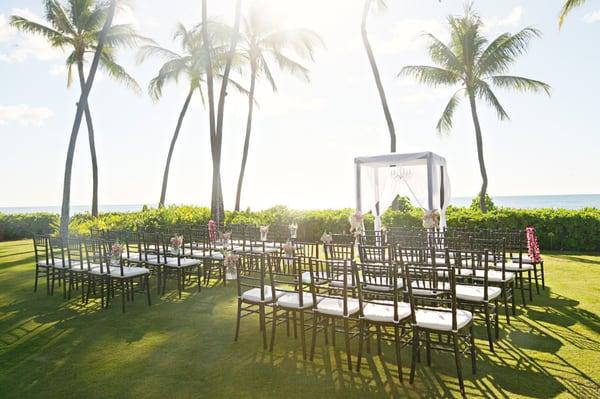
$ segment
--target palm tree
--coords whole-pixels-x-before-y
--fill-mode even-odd
[[[138,62],[144,62],[149,56],[157,56],[166,60],[156,77],[151,80],[148,89],[150,95],[153,100],[158,101],[162,96],[164,86],[168,83],[173,81],[177,83],[183,76],[189,85],[188,93],[178,119],[174,134],[171,140],[163,176],[159,207],[164,207],[171,160],[181,127],[192,97],[197,89],[204,104],[204,96],[201,85],[205,82],[206,66],[208,59],[201,29],[188,30],[183,24],[178,24],[175,32],[174,39],[180,39],[183,52],[182,55],[156,45],[147,45],[140,48]],[[221,78],[218,70],[221,66],[226,47],[221,44],[215,47],[215,44],[224,43],[225,39],[229,34],[229,28],[223,25],[212,21],[206,22],[211,26],[210,35],[213,46],[210,50],[213,55],[213,73],[216,77]],[[237,82],[233,81],[233,85],[240,91],[245,93],[245,91]]]
[[[274,92],[278,90],[268,61],[272,58],[280,69],[309,80],[309,70],[303,65],[289,57],[285,52],[290,50],[298,56],[302,58],[313,60],[313,51],[315,42],[321,41],[318,35],[311,31],[303,29],[287,30],[282,30],[269,20],[265,19],[257,8],[251,8],[248,18],[244,18],[241,49],[243,56],[250,66],[250,86],[248,100],[248,111],[245,137],[242,160],[236,195],[235,210],[239,212],[242,187],[248,155],[252,123],[255,88],[257,78],[264,76],[270,84]]]
[[[68,69],[67,80],[67,86],[70,87],[73,80],[73,65],[77,68],[80,90],[84,89],[86,80],[84,69],[86,54],[95,53],[100,32],[107,18],[109,7],[106,2],[98,2],[94,0],[70,0],[66,9],[58,0],[44,0],[45,16],[49,26],[35,22],[20,16],[11,16],[11,25],[22,31],[41,35],[45,37],[53,47],[68,48],[70,52],[66,61]],[[100,58],[100,65],[109,75],[137,92],[141,92],[138,84],[120,65],[115,62],[114,53],[115,48],[121,46],[135,46],[138,41],[143,38],[137,34],[131,25],[113,25],[107,33],[105,43]],[[93,183],[92,216],[98,216],[98,170],[94,130],[88,103],[84,111],[87,126],[92,164]]]
[[[86,108],[88,99],[102,55],[104,46],[109,32],[111,28],[118,0],[111,0],[109,4],[104,24],[99,34],[94,56],[91,64],[89,74],[81,93],[77,108],[76,114],[70,137],[65,168],[65,172],[63,188],[63,195],[61,213],[60,230],[61,236],[68,236],[68,231],[70,208],[70,191],[72,168],[76,140],[81,124],[83,115]]]
[[[449,131],[452,127],[453,115],[462,95],[468,98],[475,130],[480,170],[483,182],[479,196],[481,211],[486,212],[485,201],[488,183],[487,173],[484,160],[481,128],[477,111],[477,99],[483,100],[495,110],[500,120],[508,119],[508,115],[492,90],[492,86],[520,91],[543,92],[550,95],[550,86],[543,82],[518,76],[504,75],[517,57],[525,53],[531,39],[542,36],[539,31],[530,27],[524,29],[515,34],[504,33],[488,44],[488,40],[481,33],[482,23],[469,4],[463,17],[450,16],[448,20],[451,36],[448,46],[431,34],[424,35],[429,39],[429,56],[438,66],[405,66],[398,75],[412,76],[420,82],[435,87],[461,85],[451,98],[437,124],[437,132]]]
[[[379,8],[385,8],[386,6],[385,0],[365,0],[362,17],[361,32],[362,39],[369,61],[373,74],[386,120],[388,126],[390,137],[390,144],[391,152],[396,152],[396,133],[392,117],[389,108],[378,68],[369,40],[367,32],[367,18],[373,2],[375,2]]]
[[[563,27],[562,26],[567,15],[575,8],[580,6],[584,4],[588,0],[566,0],[566,1],[561,10],[559,18],[559,29]]]

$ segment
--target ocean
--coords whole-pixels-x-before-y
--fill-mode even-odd
[[[524,196],[503,196],[493,197],[493,201],[497,206],[524,209],[547,208],[579,209],[586,208],[596,208],[600,209],[600,194],[588,194],[584,195],[546,195]],[[37,207],[0,207],[0,213],[10,214],[21,213],[48,212],[51,213],[60,213],[60,206],[39,206]],[[100,212],[129,212],[138,211],[144,208],[142,204],[131,204],[127,205],[99,205]],[[466,197],[456,197],[451,200],[451,205],[462,207],[467,207],[472,203],[472,198]],[[90,206],[80,205],[73,205],[71,208],[71,214],[90,212]],[[157,204],[147,204],[151,207],[155,207]]]

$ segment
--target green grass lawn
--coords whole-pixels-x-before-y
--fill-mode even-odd
[[[0,398],[133,397],[151,398],[222,397],[290,398],[301,397],[445,397],[459,394],[452,355],[434,352],[432,369],[420,363],[414,385],[396,380],[394,348],[384,345],[384,357],[368,357],[360,373],[347,371],[341,338],[337,347],[326,346],[320,336],[314,362],[303,361],[300,343],[288,337],[280,327],[274,352],[263,351],[256,318],[243,319],[240,340],[233,342],[236,304],[234,287],[208,287],[200,293],[190,287],[180,301],[173,290],[160,300],[153,291],[153,305],[148,307],[142,295],[122,315],[118,300],[109,310],[101,310],[98,301],[82,307],[79,297],[65,302],[60,291],[52,297],[46,296],[44,283],[38,293],[33,293],[34,258],[30,241],[0,242]],[[478,375],[471,375],[468,358],[462,363],[469,397],[600,397],[600,256],[563,255],[545,255],[547,289],[534,297],[534,303],[526,309],[520,308],[510,327],[501,319],[501,337],[493,354],[488,350],[485,339],[478,339]],[[408,378],[410,353],[407,348],[403,352],[404,374]],[[486,337],[480,322],[475,334],[479,338]]]

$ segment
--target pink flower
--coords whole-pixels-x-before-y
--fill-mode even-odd
[[[528,253],[529,257],[533,262],[538,263],[542,261],[539,245],[538,238],[536,234],[535,228],[532,226],[528,226],[526,229],[527,242],[528,246]]]
[[[216,241],[217,237],[217,225],[215,221],[211,220],[209,220],[208,225],[209,241],[213,242]]]

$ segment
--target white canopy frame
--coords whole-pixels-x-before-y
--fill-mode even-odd
[[[445,158],[432,152],[419,152],[421,153],[398,154],[394,153],[381,155],[355,158],[356,188],[356,211],[371,211],[375,217],[375,230],[381,230],[381,214],[390,207],[397,196],[407,191],[420,207],[426,210],[439,210],[441,215],[440,226],[446,227],[445,211],[450,201],[450,181]]]

